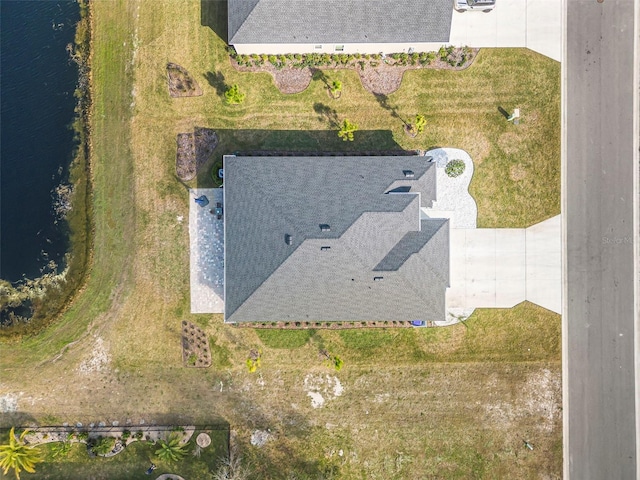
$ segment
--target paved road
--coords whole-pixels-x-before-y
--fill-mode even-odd
[[[634,136],[633,117],[638,105],[634,103],[634,64],[634,0],[566,0],[567,18],[563,106],[564,110],[563,217],[566,222],[564,250],[565,259],[563,328],[564,356],[565,478],[578,480],[633,479],[638,477],[636,406],[634,359],[634,293],[634,275],[638,259],[634,257],[634,244],[638,241],[633,209],[634,193]]]

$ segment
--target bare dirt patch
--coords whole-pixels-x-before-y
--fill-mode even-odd
[[[520,181],[526,178],[527,174],[526,170],[523,166],[519,164],[516,164],[511,166],[510,171],[510,178],[514,181]]]
[[[192,180],[207,162],[218,144],[218,138],[215,130],[199,127],[195,127],[193,133],[178,133],[177,138],[176,169],[176,173],[179,178],[184,181]]]
[[[170,96],[174,98],[181,97],[188,97],[201,96],[203,93],[201,88],[188,72],[188,71],[179,65],[172,63],[168,63],[167,66],[168,87]]]
[[[78,368],[79,372],[83,374],[97,373],[106,370],[111,359],[109,352],[108,346],[101,337],[96,337],[93,347],[88,357],[84,359]]]
[[[337,377],[326,374],[327,375],[319,375],[309,374],[304,377],[303,388],[311,400],[311,404],[313,408],[321,408],[328,400],[332,400],[342,395],[345,389]]]

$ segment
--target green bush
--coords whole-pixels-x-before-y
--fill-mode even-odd
[[[457,160],[452,160],[448,162],[445,168],[445,172],[449,177],[454,178],[460,176],[464,172],[465,168],[465,164],[463,160],[455,159]]]
[[[244,101],[246,94],[240,92],[238,84],[234,84],[230,87],[229,87],[225,93],[225,97],[227,104],[232,105],[240,104]]]
[[[95,454],[100,455],[104,455],[110,452],[114,448],[115,444],[115,439],[112,437],[99,437],[91,449]]]
[[[121,437],[123,441],[125,441],[131,437],[131,433],[129,430],[125,429],[123,432]]]
[[[72,447],[71,443],[67,441],[62,442],[56,442],[52,444],[51,449],[51,454],[53,458],[59,458],[66,457],[69,453]]]

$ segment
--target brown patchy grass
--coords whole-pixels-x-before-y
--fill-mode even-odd
[[[175,134],[200,126],[216,128],[221,141],[209,163],[225,152],[262,148],[316,150],[460,147],[471,153],[477,167],[471,187],[479,207],[480,226],[526,226],[559,213],[559,65],[527,50],[482,50],[473,66],[461,72],[410,71],[385,107],[363,89],[356,72],[340,70],[327,75],[344,83],[341,100],[331,102],[319,80],[295,96],[279,93],[270,75],[235,72],[228,62],[222,41],[210,27],[200,25],[201,5],[207,25],[220,20],[222,1],[100,0],[92,3],[94,22],[94,111],[92,116],[95,235],[94,264],[86,290],[61,322],[42,334],[11,347],[12,356],[3,356],[2,391],[16,395],[19,411],[3,417],[3,424],[49,420],[74,422],[170,419],[199,422],[229,421],[259,478],[315,478],[335,472],[335,478],[557,478],[561,475],[560,317],[526,302],[511,310],[480,310],[464,324],[444,329],[393,329],[370,331],[314,331],[308,336],[290,332],[267,333],[224,326],[220,315],[189,314],[188,202],[185,185],[175,178]],[[180,325],[183,319],[200,325],[210,337],[213,366],[206,370],[181,367]],[[203,87],[203,97],[170,99],[164,69],[169,61],[183,65]],[[355,143],[343,144],[329,128],[329,120],[313,110],[318,102],[360,125]],[[338,378],[345,390],[340,397],[324,392],[325,406],[314,409],[303,383],[308,376]],[[223,74],[225,83],[238,83],[248,97],[241,106],[227,107],[205,76],[210,72]],[[428,119],[425,134],[409,139],[394,112],[404,119],[422,112]],[[270,428],[275,438],[260,450],[247,444],[251,430]],[[520,107],[523,117],[520,129],[506,123],[496,107]],[[342,358],[346,367],[335,373],[317,353],[321,347]],[[262,350],[262,368],[250,375],[244,363],[251,349]],[[190,185],[210,186],[209,172],[203,172]],[[510,179],[513,164],[527,174],[520,180]],[[532,452],[523,447],[524,436],[537,447]]]

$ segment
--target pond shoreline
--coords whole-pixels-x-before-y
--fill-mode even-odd
[[[69,240],[69,249],[65,256],[65,265],[62,271],[54,271],[32,280],[26,279],[14,286],[9,282],[2,282],[0,287],[3,297],[0,310],[4,324],[0,328],[0,340],[15,340],[36,334],[51,324],[65,312],[84,287],[91,262],[92,234],[93,228],[91,210],[91,202],[92,192],[90,180],[90,140],[89,115],[91,104],[91,43],[92,21],[90,0],[79,0],[80,19],[76,25],[74,42],[68,44],[66,49],[70,58],[78,67],[78,79],[74,95],[76,101],[75,114],[70,127],[74,133],[74,149],[73,158],[69,167],[68,182],[71,186],[71,193],[68,198],[70,207],[66,213],[66,230]],[[31,315],[26,316],[20,315],[29,310]]]

